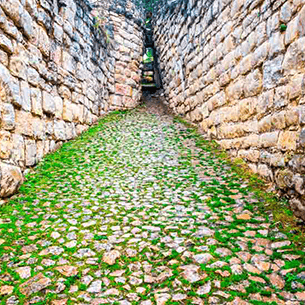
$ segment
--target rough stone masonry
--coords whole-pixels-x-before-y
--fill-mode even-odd
[[[0,0],[0,115],[1,119],[0,140],[0,196],[5,197],[14,194],[23,180],[23,172],[26,168],[34,166],[44,155],[57,149],[63,142],[74,138],[98,120],[101,115],[110,110],[131,108],[137,105],[140,99],[140,58],[142,51],[141,11],[137,9],[132,1],[100,1],[101,6],[95,9],[88,0]]]
[[[155,11],[155,42],[160,58],[163,82],[168,98],[168,104],[176,113],[184,115],[190,120],[198,125],[207,136],[214,139],[233,156],[242,158],[247,161],[251,169],[275,183],[282,192],[290,197],[290,202],[297,215],[305,219],[305,191],[304,184],[305,162],[304,152],[305,144],[305,73],[305,0],[228,0],[222,1],[192,0],[174,2],[160,1]]]

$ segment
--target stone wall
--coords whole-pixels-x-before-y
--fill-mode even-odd
[[[108,6],[98,10],[104,13],[101,19],[106,21],[97,25],[92,4],[87,0],[0,0],[0,115],[1,119],[0,140],[0,196],[5,197],[14,193],[22,181],[22,173],[26,168],[34,166],[44,155],[57,149],[63,142],[74,138],[93,124],[107,111],[135,106],[139,99],[139,81],[140,76],[138,56],[142,51],[140,42],[142,34],[138,12],[133,3],[127,0],[121,2],[120,11],[115,12],[110,6],[118,1],[104,1]],[[120,67],[126,68],[123,72]]]
[[[168,104],[177,114],[181,114],[191,121],[199,125],[203,133],[216,140],[235,157],[240,157],[247,161],[252,170],[258,173],[276,184],[278,188],[290,197],[291,204],[297,215],[305,219],[305,191],[304,184],[305,162],[304,152],[305,142],[305,54],[305,0],[216,0],[212,1],[202,0],[192,1],[161,1],[154,14],[155,18],[154,36],[160,59],[164,87],[168,98]]]

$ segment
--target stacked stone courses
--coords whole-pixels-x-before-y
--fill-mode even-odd
[[[275,183],[277,187],[290,197],[291,204],[298,216],[305,218],[304,182],[305,164],[304,150],[305,144],[305,84],[305,0],[280,1],[262,0],[235,0],[199,1],[176,1],[170,4],[163,0],[156,8],[154,34],[156,44],[160,59],[164,87],[167,94],[169,107],[199,126],[204,134],[210,139],[214,139],[234,157],[243,158],[253,171]]]
[[[0,196],[5,197],[13,194],[22,182],[24,170],[37,164],[44,155],[57,149],[64,142],[74,138],[96,122],[101,115],[108,111],[133,107],[138,103],[140,98],[139,81],[141,73],[139,68],[142,49],[142,30],[138,20],[132,16],[140,14],[131,1],[121,1],[120,5],[125,9],[118,12],[110,9],[111,0],[107,2],[109,6],[101,12],[106,24],[97,27],[92,3],[86,0],[0,0],[0,112],[1,116],[0,143]],[[124,71],[119,70],[124,65]],[[124,85],[121,81],[124,76]]]

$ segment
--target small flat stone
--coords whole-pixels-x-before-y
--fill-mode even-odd
[[[120,252],[116,250],[112,250],[112,251],[104,253],[102,261],[110,265],[114,265],[116,261],[116,259],[120,257],[121,256]]]
[[[285,285],[285,281],[283,280],[281,276],[275,273],[271,273],[273,274],[267,275],[267,276],[269,279],[272,285],[278,288],[279,289],[283,289]]]
[[[26,279],[30,277],[31,277],[31,267],[27,267],[29,266],[25,267],[20,267],[16,269],[16,271],[18,274],[22,279]]]
[[[287,240],[285,241],[275,242],[271,244],[271,248],[274,249],[276,249],[281,248],[285,246],[289,246],[291,243],[291,242]]]
[[[63,266],[56,267],[55,269],[61,273],[63,275],[67,277],[76,276],[78,274],[78,270],[77,267],[75,267],[67,265],[63,265]]]
[[[247,214],[238,214],[240,215],[236,215],[236,218],[240,220],[250,220],[251,219],[251,215]]]
[[[1,286],[0,289],[0,295],[9,295],[13,293],[14,287],[15,286],[5,285],[3,286]]]
[[[194,260],[198,263],[200,264],[204,264],[208,263],[212,258],[213,260],[213,256],[211,254],[207,253],[203,253],[201,254],[197,254],[193,256]]]
[[[19,286],[19,289],[21,293],[27,296],[40,291],[51,285],[52,280],[46,277],[41,273],[39,273],[24,283]]]
[[[97,281],[93,281],[90,286],[87,290],[87,292],[92,293],[99,293],[101,290],[102,285],[102,281],[100,280],[95,280]]]

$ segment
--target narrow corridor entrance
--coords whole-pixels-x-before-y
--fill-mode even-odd
[[[209,147],[199,148],[195,143],[199,140],[187,128],[162,110],[145,105],[135,110],[110,114],[103,119],[100,124],[74,141],[64,144],[63,148],[41,162],[23,185],[20,191],[2,210],[0,217],[0,304],[118,304],[268,304],[302,304],[305,297],[302,291],[304,280],[304,260],[286,235],[275,230],[271,221],[257,210],[258,202],[248,185],[237,176],[224,161],[215,157]],[[294,275],[293,280],[285,275],[292,270]]]

